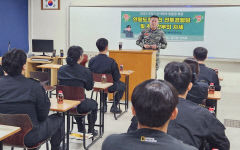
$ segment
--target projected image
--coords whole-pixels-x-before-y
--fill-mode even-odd
[[[132,30],[131,25],[127,25],[123,32],[124,33],[126,38],[133,38],[133,34]]]

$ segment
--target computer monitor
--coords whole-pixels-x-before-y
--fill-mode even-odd
[[[32,51],[35,52],[43,52],[43,56],[47,56],[45,54],[45,52],[53,52],[54,48],[54,44],[53,40],[47,40],[37,39],[33,39],[32,42]]]

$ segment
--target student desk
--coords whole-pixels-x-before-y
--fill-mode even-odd
[[[21,130],[21,128],[19,127],[10,126],[6,125],[0,125],[0,150],[3,150],[3,145],[2,140],[3,140],[13,135]]]
[[[221,95],[220,91],[215,91],[214,94],[208,94],[208,99],[216,100],[220,100],[221,99]]]
[[[59,112],[63,113],[64,127],[65,130],[65,117],[67,113],[67,150],[69,150],[69,140],[70,124],[70,117],[69,110],[75,107],[80,104],[80,101],[68,100],[63,100],[63,104],[59,104],[58,105],[57,100],[50,100],[51,104],[50,110],[53,111]],[[64,135],[63,142],[63,149],[65,149],[65,137]]]
[[[94,82],[94,90],[99,90],[100,92],[100,111],[99,116],[100,114],[99,119],[99,125],[96,125],[100,127],[100,136],[102,136],[104,132],[104,103],[103,105],[104,101],[103,96],[102,96],[104,92],[104,90],[105,90],[112,86],[114,84],[112,83],[106,83],[98,82]]]
[[[122,70],[124,71],[120,71],[120,73],[124,78],[125,76],[125,81],[124,82],[126,87],[125,88],[125,104],[124,102],[125,106],[125,112],[126,112],[128,108],[129,94],[129,76],[135,72],[131,70]]]
[[[215,114],[217,114],[217,101],[221,99],[221,95],[220,91],[215,91],[214,94],[208,94],[208,100],[212,100],[215,101],[215,105],[216,103],[215,108]]]
[[[57,85],[57,70],[63,65],[55,64],[51,64],[53,63],[49,64],[45,64],[36,66],[37,68],[46,69],[50,69],[51,71],[50,75],[51,77],[51,86],[53,86]]]

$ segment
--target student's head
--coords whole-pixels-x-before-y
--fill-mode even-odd
[[[66,61],[68,65],[72,66],[73,65],[81,62],[82,58],[83,50],[80,46],[72,46],[68,49]]]
[[[102,52],[106,50],[108,50],[108,40],[104,38],[101,38],[97,40],[96,45],[99,51]]]
[[[151,29],[156,29],[158,26],[158,21],[159,17],[155,15],[154,15],[150,17],[150,25]]]
[[[4,55],[2,58],[2,66],[4,71],[10,76],[14,76],[21,75],[23,70],[25,70],[26,62],[27,57],[25,52],[22,50],[16,49],[14,49],[10,51],[5,54]]]
[[[192,58],[187,58],[183,61],[186,63],[190,66],[192,73],[192,81],[190,82],[194,83],[197,79],[199,72],[199,65],[196,59]]]
[[[170,84],[165,81],[161,80],[157,80],[152,79],[145,81],[140,84],[137,86],[135,88],[132,95],[133,114],[136,115],[140,125],[146,126],[151,128],[156,127],[161,127],[165,125],[170,119],[173,120],[176,118],[178,110],[177,110],[176,106],[178,102],[178,96],[176,91],[174,87]]]
[[[180,62],[169,62],[171,63],[167,64],[164,70],[164,79],[172,84],[176,89],[177,90],[179,95],[183,95],[191,89],[192,85],[191,80],[192,82],[192,73],[190,68],[188,64]]]
[[[193,54],[194,58],[195,58],[199,61],[203,61],[207,58],[208,50],[206,48],[202,47],[198,47],[194,49]]]

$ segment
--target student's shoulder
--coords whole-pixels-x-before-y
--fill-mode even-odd
[[[200,81],[198,81],[194,83],[192,89],[200,92],[207,92],[209,87],[209,86],[206,82]]]
[[[66,65],[61,66],[58,70],[58,72],[63,72],[67,70],[69,70],[67,69],[71,67],[71,66],[66,64]]]
[[[105,139],[108,140],[112,140],[123,139],[129,136],[129,134],[125,133],[121,133],[123,134],[114,134],[110,135]]]
[[[207,120],[207,118],[210,119],[208,118],[214,119],[215,118],[216,119],[216,117],[214,117],[214,115],[211,113],[210,112],[207,108],[202,107],[197,104],[190,101],[187,102],[192,103],[195,113],[197,116],[202,118],[203,120]]]
[[[116,63],[116,60],[110,57],[107,58],[111,61],[111,62]]]
[[[170,135],[168,135],[169,140],[169,142],[170,140],[169,145],[171,145],[171,149],[184,150],[196,150],[198,149],[190,145],[186,144],[179,140],[175,138]]]
[[[190,111],[195,113],[191,113],[190,115],[195,115],[196,118],[201,119],[201,118],[203,119],[208,116],[212,114],[208,111],[209,110],[205,108],[200,106],[196,103],[193,102],[189,100],[186,100],[187,105],[182,106],[185,108],[183,109],[188,109]]]
[[[30,87],[37,88],[41,88],[42,86],[40,80],[36,78],[26,78],[25,81],[26,79],[25,84],[28,84],[32,86]]]
[[[129,136],[125,133],[122,134],[114,134],[110,135],[104,140],[103,145],[103,146],[110,145],[108,144],[113,145],[117,145],[122,143],[123,141],[129,139],[127,137]]]
[[[216,74],[215,70],[207,66],[205,66],[205,69],[209,71],[211,73]]]
[[[94,60],[98,58],[98,55],[94,56],[89,60],[89,63],[93,62]]]

